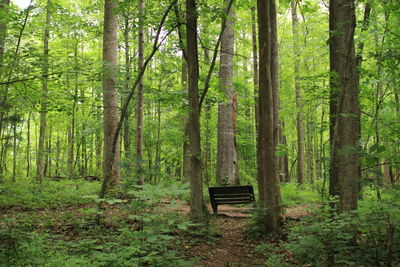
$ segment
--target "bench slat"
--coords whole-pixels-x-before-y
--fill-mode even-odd
[[[217,213],[217,209],[218,205],[227,204],[241,204],[250,203],[255,200],[253,186],[225,186],[223,187],[210,187],[209,190],[210,199],[212,207],[215,213]]]

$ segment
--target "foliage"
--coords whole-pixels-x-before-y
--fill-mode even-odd
[[[399,232],[400,228],[399,194],[399,190],[388,190],[383,193],[381,202],[373,195],[366,195],[363,201],[360,202],[360,209],[351,213],[344,213],[338,214],[334,210],[330,209],[328,203],[324,208],[316,210],[313,216],[303,219],[301,224],[294,226],[289,236],[289,241],[286,246],[293,254],[294,258],[302,264],[311,264],[314,266],[324,266],[333,261],[337,264],[343,264],[347,266],[393,266],[400,263],[400,236]]]
[[[30,182],[21,182],[10,184],[8,183],[0,184],[0,207],[7,208],[11,208],[15,207],[21,209],[40,209],[47,208],[45,209],[57,208],[68,205],[89,203],[90,201],[81,197],[83,196],[96,194],[99,187],[99,183],[95,182],[88,183],[81,180],[65,180],[60,182],[52,181],[44,181],[43,184],[37,184]]]
[[[302,185],[300,186],[296,183],[286,183],[280,185],[282,200],[282,207],[289,207],[304,204],[308,204],[315,203],[321,200],[319,193],[316,189],[319,185]]]

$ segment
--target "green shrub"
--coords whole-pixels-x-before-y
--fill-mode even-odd
[[[344,213],[338,214],[326,207],[319,210],[311,216],[303,219],[301,223],[293,227],[286,246],[292,253],[295,259],[303,264],[310,264],[314,266],[326,266],[330,262],[334,262],[338,265],[353,266],[397,266],[400,262],[400,204],[399,191],[392,191],[383,192],[381,201],[377,201],[375,196],[371,194],[364,195],[364,200],[359,202],[359,210],[349,213]]]

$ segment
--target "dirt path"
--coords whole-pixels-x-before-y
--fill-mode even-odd
[[[212,221],[212,228],[217,230],[218,236],[218,240],[213,244],[208,244],[201,242],[193,246],[187,247],[187,253],[193,257],[198,259],[199,266],[225,267],[228,266],[265,266],[265,258],[260,255],[256,252],[256,248],[263,240],[252,238],[245,232],[250,222],[250,217],[249,208],[238,207],[234,206],[218,206],[218,215]],[[307,215],[304,206],[287,209],[285,216],[287,218],[297,219]],[[183,205],[178,209],[183,213],[189,212],[188,206]]]

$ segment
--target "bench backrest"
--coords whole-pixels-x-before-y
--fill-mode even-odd
[[[254,192],[253,187],[248,185],[249,186],[235,186],[213,187],[209,187],[210,200],[212,203],[219,204],[232,204],[249,203],[254,201]]]

